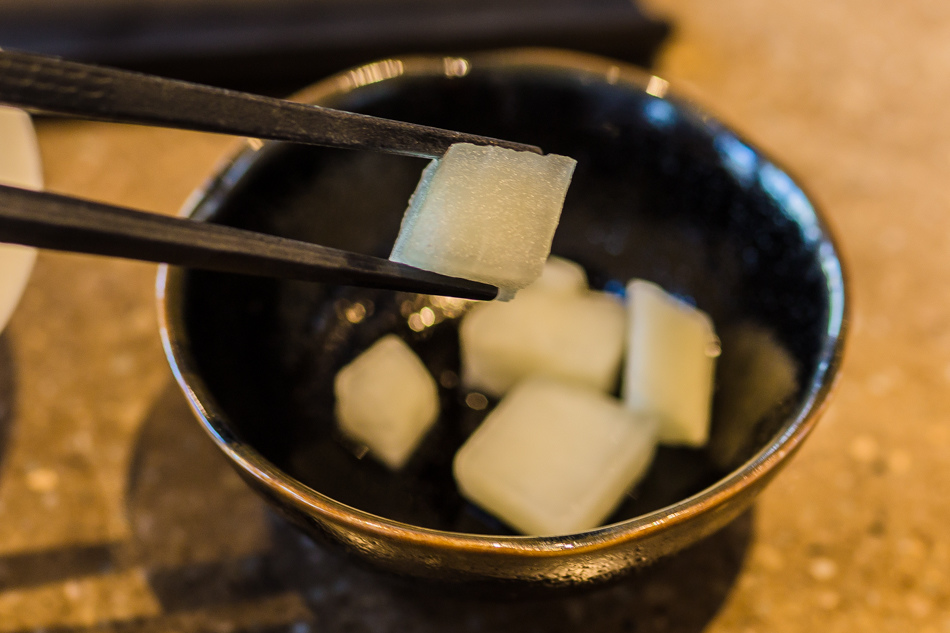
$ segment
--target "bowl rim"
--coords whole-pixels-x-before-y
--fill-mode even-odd
[[[806,218],[817,236],[819,257],[831,302],[816,368],[804,390],[804,397],[772,440],[741,466],[702,491],[649,513],[580,533],[555,536],[499,536],[451,532],[417,526],[382,517],[336,501],[289,476],[230,431],[226,417],[196,370],[179,311],[184,270],[161,264],[156,281],[160,333],[165,353],[175,378],[205,431],[243,474],[249,476],[275,496],[301,509],[363,534],[411,545],[431,546],[460,551],[527,557],[543,557],[590,552],[620,543],[644,540],[663,530],[686,523],[743,494],[757,482],[775,473],[799,447],[815,426],[838,379],[849,321],[846,275],[834,237],[811,196],[804,193],[797,179],[790,179],[806,199],[813,216]],[[326,101],[363,86],[405,76],[463,76],[472,70],[515,69],[556,72],[611,84],[622,83],[670,101],[712,127],[742,137],[665,80],[633,65],[590,54],[557,49],[521,48],[477,53],[453,57],[438,55],[401,56],[374,62],[333,75],[295,94],[293,99],[307,102]],[[251,138],[244,142],[215,168],[214,175],[188,198],[178,214],[203,220],[253,162],[263,143]],[[752,143],[746,144],[788,176],[788,171]]]

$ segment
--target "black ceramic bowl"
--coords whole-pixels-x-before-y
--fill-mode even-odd
[[[839,365],[846,312],[843,274],[833,241],[807,195],[773,161],[703,111],[669,95],[667,82],[611,60],[564,52],[531,50],[476,55],[465,59],[433,57],[385,60],[332,77],[303,93],[302,99],[343,109],[536,144],[548,152],[572,156],[579,161],[552,251],[583,264],[594,287],[620,292],[628,278],[646,277],[709,312],[722,338],[711,445],[703,450],[661,448],[647,478],[631,492],[606,526],[586,533],[547,538],[519,537],[460,497],[451,474],[452,454],[488,411],[470,408],[458,384],[457,317],[423,297],[388,292],[170,269],[159,276],[164,338],[170,362],[201,423],[249,483],[306,532],[379,568],[401,575],[449,582],[553,586],[585,585],[615,577],[705,537],[740,514],[812,430]],[[197,218],[385,257],[391,248],[407,201],[425,163],[417,159],[313,147],[252,143],[236,155],[184,211]],[[392,474],[339,436],[334,423],[332,376],[359,352],[388,331],[404,337],[440,380],[443,413],[435,430],[403,471]],[[427,304],[446,319],[420,330],[411,317]]]

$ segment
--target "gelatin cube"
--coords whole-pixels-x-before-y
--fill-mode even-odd
[[[475,306],[463,320],[460,331],[463,383],[468,387],[498,398],[520,381],[530,376],[539,375],[562,379],[605,392],[613,390],[616,384],[624,351],[626,314],[623,305],[613,296],[599,292],[589,292],[565,294],[561,291],[537,290],[532,286],[507,303],[486,303]]]
[[[390,258],[395,261],[443,274],[485,282],[500,287],[499,299],[508,300],[538,277],[547,258],[576,161],[567,157],[552,155],[545,156],[496,147],[456,144],[426,169],[409,204]]]
[[[372,455],[394,470],[404,465],[439,415],[439,407],[437,387],[433,378],[423,363],[401,338],[395,335],[388,335],[380,339],[337,373],[334,384],[337,420],[341,430],[352,439],[365,445]]]
[[[529,286],[524,290],[539,291],[555,294],[574,295],[585,292],[589,289],[587,275],[582,266],[570,260],[552,255],[547,260],[539,277]]]
[[[546,378],[531,378],[520,383],[501,402],[459,450],[454,461],[454,473],[462,494],[518,531],[530,535],[561,535],[581,532],[600,526],[620,503],[624,495],[647,471],[655,449],[655,420],[626,409],[621,402],[594,390]]]
[[[657,416],[660,424],[658,435],[661,444],[701,447],[708,441],[715,364],[719,351],[719,343],[708,315],[667,293],[654,283],[633,279],[627,286],[628,317],[627,358],[624,380],[624,399],[629,409]]]
[[[718,382],[714,407],[715,422],[707,451],[712,463],[724,470],[735,469],[748,454],[743,454],[754,444],[758,427],[765,419],[782,411],[784,406],[798,390],[798,367],[793,355],[780,342],[775,332],[758,323],[742,322],[720,333],[724,351],[717,363]]]

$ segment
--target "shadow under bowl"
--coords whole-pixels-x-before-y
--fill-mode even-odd
[[[579,161],[552,250],[585,266],[592,286],[620,294],[629,278],[650,279],[711,315],[721,339],[710,446],[701,449],[661,448],[646,479],[630,492],[606,526],[580,534],[544,538],[518,536],[458,494],[450,471],[453,453],[491,409],[477,406],[459,384],[458,313],[434,299],[401,293],[163,268],[159,278],[163,336],[169,361],[199,420],[244,479],[308,534],[376,567],[398,575],[464,585],[554,587],[586,586],[617,577],[706,537],[740,515],[812,430],[839,366],[846,318],[844,279],[834,242],[811,201],[781,167],[699,108],[669,94],[666,81],[611,60],[562,51],[524,50],[481,54],[465,58],[420,57],[385,60],[328,79],[303,92],[301,99],[337,108],[530,143]],[[333,149],[251,142],[186,206],[185,213],[201,219],[385,257],[393,244],[406,203],[426,162],[419,159]],[[406,339],[439,381],[442,413],[438,424],[402,472],[391,473],[338,435],[334,419],[333,378],[336,372],[382,335],[392,331]],[[426,306],[437,316],[431,327],[419,326],[418,315]]]

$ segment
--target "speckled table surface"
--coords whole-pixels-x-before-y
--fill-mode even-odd
[[[831,406],[802,451],[746,516],[718,536],[624,584],[586,596],[513,604],[446,598],[422,602],[307,544],[267,511],[224,464],[190,418],[161,353],[153,301],[153,265],[43,252],[20,307],[0,341],[0,631],[309,631],[561,630],[754,632],[847,631],[950,631],[950,346],[950,109],[950,4],[924,0],[896,3],[721,0],[650,0],[648,8],[673,20],[678,32],[661,57],[658,69],[784,162],[805,183],[836,228],[850,272],[853,322],[843,373]],[[172,214],[230,146],[231,140],[206,135],[89,123],[43,121],[38,128],[48,189]]]

